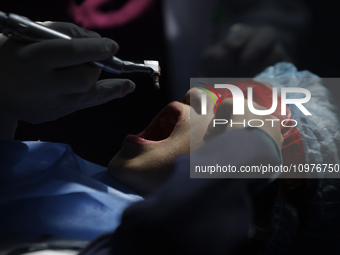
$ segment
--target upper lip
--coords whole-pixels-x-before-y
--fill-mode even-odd
[[[142,139],[149,141],[163,141],[171,136],[179,121],[183,111],[183,106],[178,102],[172,102],[165,107],[153,120],[146,128],[146,129],[137,135],[136,136]]]

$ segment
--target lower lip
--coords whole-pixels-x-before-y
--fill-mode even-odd
[[[125,140],[137,143],[148,144],[152,144],[162,142],[160,141],[155,141],[147,140],[143,138],[136,135],[134,135],[130,134],[126,136]],[[163,139],[162,141],[164,141]]]

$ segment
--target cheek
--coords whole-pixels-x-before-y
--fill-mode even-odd
[[[190,130],[189,130],[183,134],[181,138],[182,139],[178,139],[174,154],[176,154],[178,156],[183,155],[190,154]]]
[[[191,123],[190,132],[190,142],[191,152],[193,152],[199,148],[205,143],[204,141],[204,137],[211,122],[214,116],[215,115],[209,114],[206,116],[200,116],[196,121]]]
[[[181,129],[162,146],[162,150],[158,151],[164,156],[172,161],[179,156],[190,154],[190,131],[189,126],[185,129]]]
[[[201,128],[195,127],[197,128],[193,128],[190,133],[190,147],[191,153],[195,151],[199,148],[204,144],[204,142],[203,138],[206,132],[207,131]]]

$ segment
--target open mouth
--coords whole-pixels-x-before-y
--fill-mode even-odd
[[[153,120],[146,128],[146,129],[137,135],[128,135],[129,139],[134,138],[133,140],[137,140],[141,142],[153,142],[162,141],[170,137],[177,124],[182,111],[180,104],[174,101],[164,108]]]

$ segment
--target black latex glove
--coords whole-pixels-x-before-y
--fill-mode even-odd
[[[122,97],[134,90],[135,85],[132,81],[124,79],[109,79],[96,82],[102,70],[88,62],[107,59],[117,52],[119,47],[117,43],[110,39],[100,37],[97,33],[89,31],[70,23],[63,23],[43,22],[42,24],[75,38],[71,40],[58,39],[28,44],[15,41],[0,34],[0,113],[12,118],[34,123],[39,123],[56,119],[71,113],[77,110],[101,104],[116,98]]]
[[[205,51],[202,56],[201,67],[205,75],[213,77],[224,77],[228,76],[233,77],[252,77],[267,67],[281,61],[291,61],[291,57],[280,40],[277,31],[273,28],[269,26],[262,26],[258,27],[241,24],[235,24],[230,28],[229,32],[224,40],[212,46]]]

